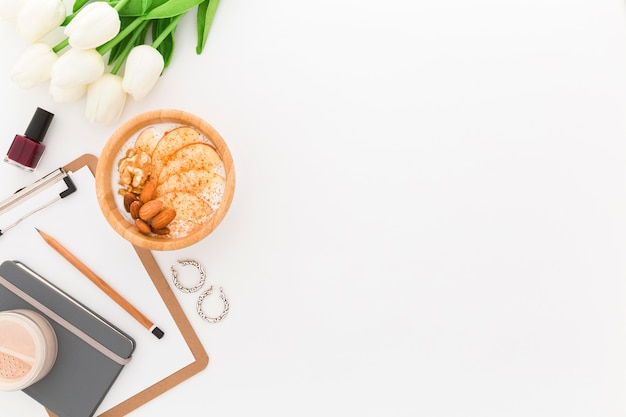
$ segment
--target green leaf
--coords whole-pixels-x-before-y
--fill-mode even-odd
[[[201,54],[205,46],[212,23],[220,0],[206,0],[198,6],[197,15],[197,40],[196,53]]]
[[[143,25],[142,32],[138,38],[135,43],[135,46],[143,44],[146,42],[146,38],[148,30],[150,29],[150,25],[149,24],[144,26]]]
[[[174,51],[175,43],[173,36],[169,36],[157,49],[164,57],[164,71],[168,67],[172,59]]]
[[[160,5],[164,3],[169,0],[130,0],[119,12],[119,16],[142,16],[146,14],[148,10],[152,7],[154,3],[158,3],[155,7]]]
[[[161,38],[165,31],[169,31],[156,47],[156,49],[160,52],[164,59],[164,69],[168,67],[173,56],[175,44],[174,34],[175,34],[177,23],[172,21],[177,20],[177,19],[166,18],[155,21],[152,28],[152,35],[153,39]]]
[[[76,0],[74,3],[72,10],[73,13],[77,12],[80,9],[91,0]]]
[[[146,19],[156,19],[169,18],[183,14],[187,12],[192,8],[203,2],[204,0],[174,0],[172,1],[168,1],[150,10],[146,16],[145,15]]]
[[[143,0],[142,3],[142,13],[144,13],[151,7],[152,1],[153,0]]]

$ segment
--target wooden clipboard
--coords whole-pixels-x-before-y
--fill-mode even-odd
[[[132,411],[206,368],[209,358],[197,335],[192,327],[152,254],[149,250],[133,246],[138,256],[150,277],[160,296],[162,298],[189,348],[194,358],[193,362],[175,372],[99,415],[99,417],[117,417],[126,415]],[[96,156],[89,154],[85,154],[65,165],[63,169],[69,172],[74,172],[86,165],[94,176],[98,160]],[[53,412],[46,410],[50,417],[57,417]]]

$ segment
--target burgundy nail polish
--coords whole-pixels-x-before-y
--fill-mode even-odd
[[[29,171],[34,171],[38,164],[46,146],[41,143],[55,114],[53,114],[38,107],[29,124],[24,135],[16,135],[3,161]]]

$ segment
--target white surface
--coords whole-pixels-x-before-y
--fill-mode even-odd
[[[326,415],[466,417],[517,416],[623,416],[626,411],[626,179],[626,26],[623,0],[333,1],[236,1],[221,2],[204,55],[195,56],[194,16],[187,16],[178,31],[176,57],[150,96],[139,102],[129,102],[122,121],[149,109],[178,108],[203,116],[228,142],[236,164],[237,186],[231,210],[216,232],[192,248],[155,255],[164,272],[182,256],[201,260],[212,283],[223,285],[232,303],[230,316],[213,326],[195,316],[193,295],[177,294],[211,357],[207,370],[132,413],[133,417],[199,412],[222,417],[247,415],[302,416]],[[14,135],[22,132],[37,105],[56,113],[39,173],[44,174],[84,152],[98,153],[116,126],[92,126],[83,118],[84,101],[64,107],[48,100],[45,87],[22,91],[9,82],[10,65],[24,47],[8,24],[1,24],[3,58],[0,68],[3,122],[0,126],[0,145],[7,150]],[[0,187],[6,192],[36,177],[4,165]]]

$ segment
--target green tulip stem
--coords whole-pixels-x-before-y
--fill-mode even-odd
[[[145,26],[150,22],[144,21],[133,34],[125,46],[123,50],[117,60],[116,63],[110,72],[115,75],[116,75],[125,61],[128,55],[132,49],[135,45],[138,38]]]
[[[168,25],[153,42],[151,46],[156,49],[167,37],[177,26],[182,18],[184,17],[185,13],[176,16],[172,20]]]
[[[139,16],[112,39],[99,47],[95,49],[102,55],[106,54],[108,52],[142,24],[146,20],[143,16]]]
[[[57,53],[69,45],[69,38],[67,38],[65,39],[53,47],[52,50],[55,53]]]

